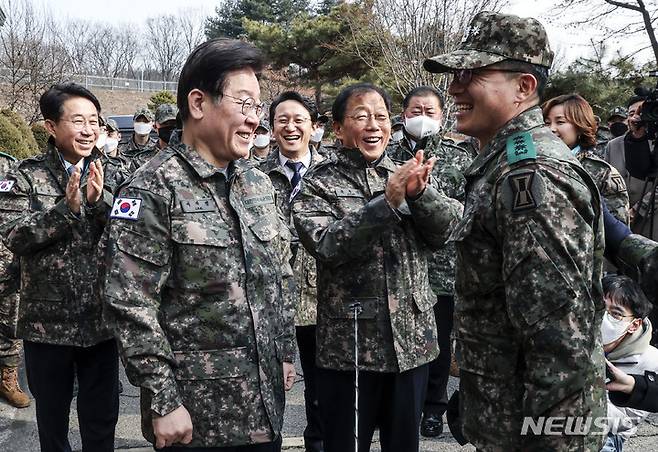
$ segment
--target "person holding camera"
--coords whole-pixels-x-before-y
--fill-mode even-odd
[[[647,132],[647,124],[641,117],[643,106],[646,96],[636,95],[628,100],[628,130],[625,134],[610,141],[607,146],[605,154],[605,160],[617,169],[624,179],[628,190],[631,212],[631,228],[633,232],[643,235],[652,239],[658,237],[658,231],[652,230],[658,226],[658,222],[654,221],[655,210],[651,205],[651,195],[655,189],[655,177],[658,170],[658,166],[653,152],[654,142]]]

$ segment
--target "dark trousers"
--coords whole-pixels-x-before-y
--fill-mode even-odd
[[[438,296],[434,310],[438,333],[438,342],[440,350],[439,356],[429,364],[429,375],[426,396],[423,411],[426,415],[432,414],[441,416],[446,412],[448,403],[447,388],[451,358],[451,345],[450,337],[453,326],[454,298],[451,296]]]
[[[239,446],[221,447],[204,447],[194,448],[174,446],[161,449],[156,449],[154,450],[165,452],[280,452],[282,441],[280,435],[277,440],[267,443],[252,445]]]
[[[401,373],[386,373],[363,371],[359,373],[359,452],[369,452],[374,429],[379,427],[381,448],[381,452],[419,452],[419,429],[428,375],[428,366],[424,365]],[[318,369],[319,404],[323,425],[325,452],[354,452],[354,372]]]
[[[316,326],[314,325],[296,327],[296,335],[301,365],[304,377],[304,395],[307,424],[304,430],[304,440],[306,445],[315,444],[319,443],[322,439],[322,428],[318,403],[317,376],[317,370],[315,361],[316,353]]]
[[[109,340],[90,347],[84,347],[44,344],[24,341],[25,364],[29,388],[35,398],[37,423],[40,443],[42,452],[71,452],[71,447],[68,440],[70,407],[72,399],[74,374],[76,372],[79,386],[77,398],[77,407],[83,452],[113,452],[115,428],[118,418],[119,401],[118,396],[118,359],[117,346],[115,340]]]

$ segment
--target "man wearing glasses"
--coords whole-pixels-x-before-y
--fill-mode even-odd
[[[604,371],[600,329],[604,306],[600,282],[603,244],[600,197],[594,183],[566,147],[545,125],[538,105],[553,57],[544,28],[535,19],[485,12],[475,16],[459,49],[424,61],[424,68],[431,72],[452,72],[454,76],[448,91],[456,105],[456,130],[479,139],[480,153],[466,172],[466,199],[464,216],[451,235],[457,249],[455,328],[458,343],[457,354],[460,365],[460,399],[465,437],[481,450],[600,450],[603,437],[584,427],[584,434],[522,434],[524,421],[553,416],[570,416],[583,425],[605,415]]]
[[[0,185],[0,236],[9,250],[19,259],[21,283],[17,330],[17,337],[24,339],[25,361],[29,388],[36,401],[36,413],[41,451],[71,451],[68,437],[69,415],[75,374],[78,381],[77,407],[83,450],[113,452],[115,427],[118,417],[118,359],[116,342],[102,321],[97,249],[111,203],[111,187],[104,191],[105,179],[101,156],[95,145],[98,138],[100,105],[95,96],[81,85],[71,84],[54,85],[41,96],[40,108],[50,135],[47,147],[43,154],[24,160],[10,170]]]
[[[129,381],[140,388],[143,435],[157,448],[169,451],[192,450],[271,452],[280,448],[285,398],[283,389],[290,389],[294,381],[294,355],[293,290],[288,228],[280,219],[274,187],[267,175],[258,170],[255,163],[247,159],[251,139],[263,113],[257,76],[263,65],[262,53],[251,45],[237,40],[217,39],[199,45],[188,57],[179,79],[177,104],[184,127],[180,143],[168,146],[146,163],[128,184],[119,191],[110,214],[108,249],[108,272],[105,288],[108,316],[120,345]]]

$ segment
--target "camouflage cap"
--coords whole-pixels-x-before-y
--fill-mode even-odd
[[[551,66],[554,54],[550,48],[547,34],[540,22],[533,18],[522,18],[512,15],[490,12],[481,12],[474,17],[465,33],[465,37],[457,50],[450,53],[439,55],[425,60],[423,66],[427,71],[436,73],[447,72],[452,70],[480,68],[506,60],[515,60],[547,67]]]
[[[402,126],[404,125],[404,123],[401,115],[396,115],[391,118],[391,127]]]
[[[105,127],[107,122],[105,116],[104,116],[100,114],[99,113],[98,118],[99,126],[101,127]]]
[[[270,126],[267,120],[263,119],[261,119],[259,124],[256,129],[256,130],[260,129],[264,129],[268,132],[270,132]]]
[[[114,119],[108,119],[106,123],[106,129],[109,131],[119,131],[118,125]]]
[[[155,116],[155,121],[160,124],[161,124],[167,121],[175,120],[178,113],[178,109],[176,105],[170,104],[162,104],[156,109]]]
[[[149,121],[153,121],[154,117],[152,112],[151,111],[148,107],[141,107],[135,111],[133,118],[135,121],[138,117],[143,116]]]
[[[608,120],[616,116],[626,119],[628,117],[628,113],[625,107],[617,106],[612,111],[608,117]]]

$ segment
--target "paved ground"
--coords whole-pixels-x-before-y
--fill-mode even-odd
[[[15,452],[34,452],[39,450],[34,409],[34,403],[30,408],[17,410],[0,401],[0,450]],[[153,451],[141,436],[138,403],[138,391],[127,382],[126,377],[122,374],[124,391],[120,398],[120,417],[117,430],[115,447],[117,451],[146,452]],[[305,421],[303,402],[303,380],[301,376],[292,390],[288,393],[284,431],[284,450],[291,452],[303,452],[303,443],[301,437]],[[637,436],[628,441],[623,449],[627,452],[636,452],[658,451],[658,415],[652,415],[642,424]],[[419,449],[424,452],[445,451],[474,451],[474,447],[468,446],[460,447],[452,437],[447,428],[443,436],[432,440],[423,440]],[[72,405],[70,435],[73,451],[79,451],[81,446],[74,401]],[[455,379],[451,379],[450,390],[454,390],[459,382]],[[376,440],[371,450],[375,452],[380,450]],[[23,388],[27,387],[23,371],[21,371]]]

